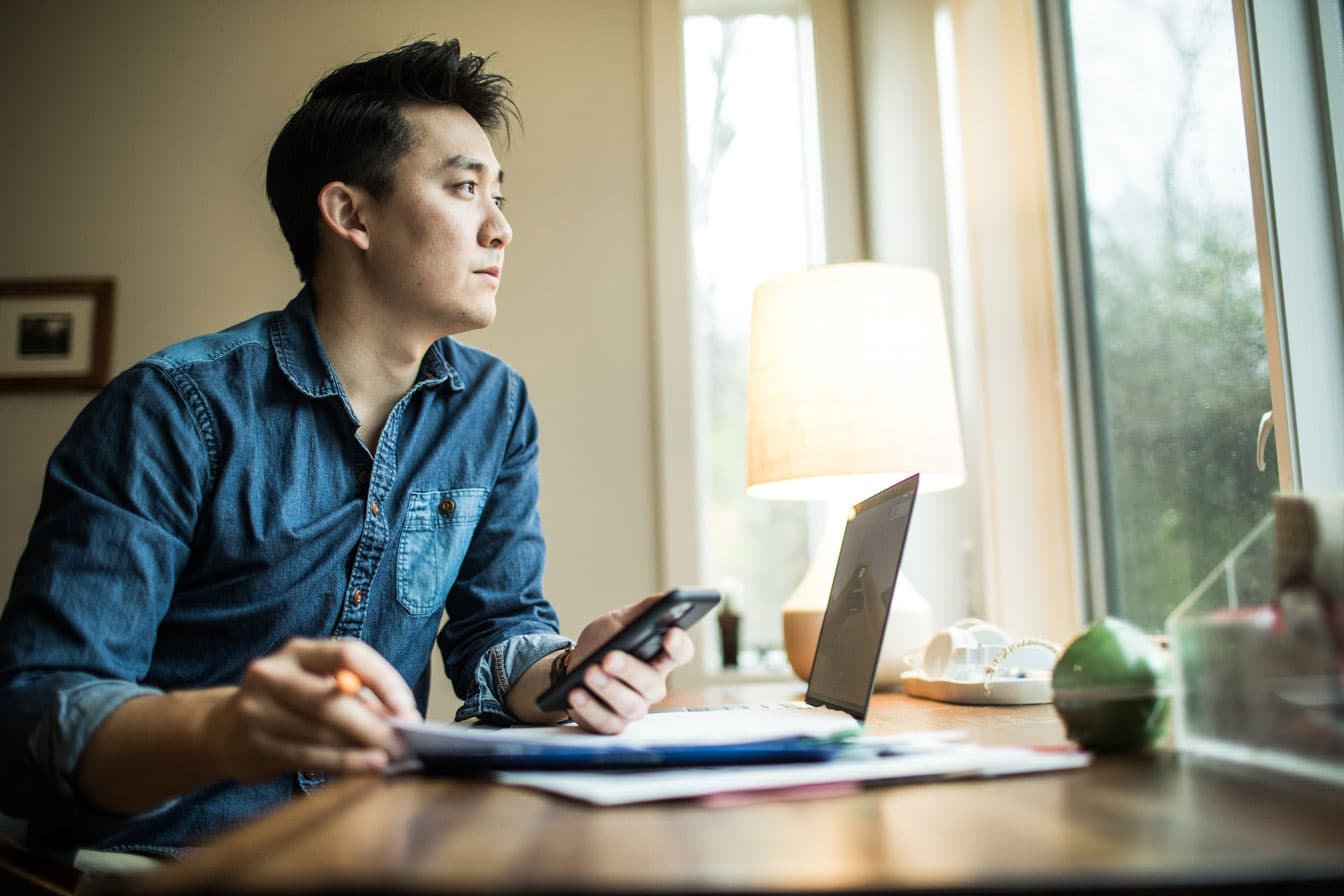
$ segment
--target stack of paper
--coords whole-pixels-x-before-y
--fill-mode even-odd
[[[500,728],[458,724],[393,722],[414,757],[431,771],[470,771],[512,769],[599,769],[816,761],[834,758],[843,741],[859,733],[860,725],[844,712],[813,708],[762,708],[655,713],[613,736],[589,734],[571,723],[557,726]]]
[[[500,782],[536,789],[603,806],[672,799],[711,798],[721,802],[745,796],[772,798],[822,794],[876,783],[1006,775],[1077,768],[1089,763],[1089,754],[1070,751],[1042,751],[1012,747],[984,747],[965,743],[963,732],[921,732],[875,737],[862,736],[861,726],[847,714],[828,709],[785,707],[656,713],[628,727],[620,736],[589,735],[573,724],[545,727],[492,728],[465,724],[395,723],[415,758],[411,767],[450,773],[489,773]]]

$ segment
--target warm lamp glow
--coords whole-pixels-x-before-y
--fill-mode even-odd
[[[954,487],[965,480],[958,410],[938,281],[930,271],[875,263],[853,263],[815,268],[773,279],[756,289],[753,308],[748,386],[748,492],[753,496],[800,500],[858,500],[918,471],[923,492]]]
[[[753,306],[748,387],[748,493],[760,497],[854,503],[918,472],[922,492],[953,488],[966,480],[959,417],[938,279],[930,271],[875,263],[854,263],[815,268],[773,279],[757,288]],[[784,641],[790,663],[801,678],[808,678],[840,546],[845,519],[837,512],[808,571],[784,607]],[[877,681],[885,685],[899,683],[900,660],[932,633],[932,610],[902,571],[896,583]]]

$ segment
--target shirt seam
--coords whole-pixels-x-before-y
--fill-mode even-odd
[[[216,363],[238,350],[252,346],[268,351],[269,347],[265,341],[248,336],[226,345],[212,352],[195,357],[181,359],[173,357],[168,349],[148,357],[146,362],[160,368],[177,370],[198,364],[207,364]]]
[[[520,377],[514,369],[509,368],[508,387],[509,416],[513,421],[513,429],[516,433],[519,422],[518,398]]]
[[[170,367],[160,367],[155,365],[150,369],[156,369],[173,388],[175,392],[188,408],[197,434],[206,452],[208,464],[208,479],[206,485],[206,492],[211,490],[218,475],[219,453],[217,430],[213,413],[197,386],[182,368],[176,366]]]
[[[491,648],[492,658],[492,667],[495,677],[496,692],[502,699],[511,688],[504,662],[504,651],[502,643],[498,643]]]

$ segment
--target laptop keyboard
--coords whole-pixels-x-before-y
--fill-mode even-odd
[[[652,712],[695,712],[733,710],[788,709],[794,709],[813,710],[823,708],[801,701],[789,701],[787,702],[725,705],[660,708]]]

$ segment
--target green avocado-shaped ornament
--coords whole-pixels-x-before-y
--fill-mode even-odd
[[[1170,708],[1171,666],[1168,653],[1135,625],[1108,616],[1091,625],[1069,643],[1056,661],[1052,679],[1054,704],[1065,725],[1067,736],[1085,749],[1096,751],[1130,751],[1148,748],[1163,734]]]

